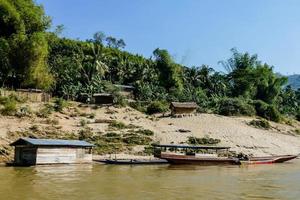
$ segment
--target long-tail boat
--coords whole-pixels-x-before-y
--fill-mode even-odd
[[[124,165],[154,165],[163,164],[167,164],[169,163],[165,160],[159,159],[106,159],[106,160],[99,161],[102,162],[106,164]]]
[[[256,157],[251,157],[244,159],[240,159],[241,164],[268,164],[281,163],[294,159],[298,157],[298,155],[279,155],[277,156]]]
[[[159,158],[167,160],[170,164],[184,164],[207,165],[239,165],[240,163],[239,158],[229,157],[229,151],[230,147],[208,146],[201,146],[179,145],[174,145],[154,145],[154,156]]]

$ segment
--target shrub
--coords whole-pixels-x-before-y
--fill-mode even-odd
[[[143,153],[147,155],[153,155],[154,154],[154,150],[155,150],[153,146],[151,145],[147,146],[145,146],[144,149]]]
[[[134,132],[140,134],[142,135],[151,136],[155,135],[154,134],[154,132],[148,129],[140,129]]]
[[[78,132],[79,137],[78,135],[78,138],[80,140],[91,140],[93,136],[92,130],[89,128],[85,128],[81,130]]]
[[[31,117],[33,114],[33,112],[29,106],[24,106],[22,107],[21,107],[19,111],[16,111],[18,112],[14,115],[21,118],[22,117]]]
[[[125,97],[122,95],[118,93],[114,94],[113,93],[114,99],[114,103],[119,106],[121,107],[125,107],[127,104],[128,103]]]
[[[120,143],[121,141],[121,136],[119,134],[112,132],[107,133],[105,136],[104,134],[104,138],[105,142],[112,143]]]
[[[127,126],[122,122],[114,121],[108,125],[110,126],[108,127],[112,128],[121,129],[125,129]]]
[[[282,118],[282,121],[286,124],[290,126],[294,126],[293,120],[289,118]]]
[[[281,120],[281,116],[279,111],[276,109],[274,105],[270,105],[267,110],[266,114],[268,117],[267,119],[271,120],[275,122],[279,122]]]
[[[199,138],[191,136],[189,137],[188,138],[187,144],[188,142],[188,144],[197,145],[212,145],[217,144],[221,142],[221,140],[217,139],[211,138],[208,136],[202,137],[204,138]]]
[[[45,104],[36,114],[37,116],[42,118],[46,118],[50,116],[54,110],[53,106],[49,104]]]
[[[130,124],[126,125],[126,128],[131,129],[141,128],[141,126],[138,126],[133,124]]]
[[[296,120],[300,121],[300,111],[299,109],[296,115]]]
[[[260,100],[256,100],[258,101],[254,101],[253,104],[254,104],[257,115],[271,121],[278,122],[281,120],[281,116],[279,112],[274,105],[271,105],[264,102]]]
[[[61,98],[56,98],[54,101],[54,110],[58,112],[62,112],[64,108],[68,106],[68,102],[65,100]]]
[[[147,103],[142,102],[138,101],[136,102],[130,102],[129,106],[130,104],[130,108],[131,107],[141,112],[146,113],[147,109]]]
[[[264,119],[260,120],[253,120],[249,122],[249,125],[253,126],[257,128],[268,129],[272,128],[271,127],[270,123],[266,120]]]
[[[6,158],[10,157],[8,156],[11,155],[11,147],[9,146],[4,145],[6,146],[0,146],[0,155],[5,156]]]
[[[8,100],[8,97],[1,96],[0,99],[0,103],[1,105],[5,104]]]
[[[31,125],[33,126],[29,127],[30,130],[34,132],[38,132],[40,130],[38,125]]]
[[[80,122],[80,126],[85,127],[87,125],[87,121],[85,119],[81,119]]]
[[[107,137],[115,137],[120,136],[116,133],[114,132],[110,132],[105,135]]]
[[[151,138],[137,135],[133,135],[132,134],[128,135],[129,136],[123,138],[122,141],[127,144],[132,145],[148,145],[151,141],[152,143],[152,139]]]
[[[246,102],[245,100],[237,98],[225,98],[220,101],[219,110],[219,114],[229,116],[237,116],[242,115],[251,116],[255,115],[255,111],[254,107]]]
[[[294,132],[299,135],[300,135],[300,129],[295,129]]]
[[[154,101],[150,103],[146,110],[146,113],[152,115],[150,114],[161,113],[166,112],[168,111],[168,107],[167,103],[160,101]]]
[[[47,119],[44,121],[46,124],[57,125],[59,124],[59,120],[55,119]]]
[[[13,93],[9,95],[8,98],[9,100],[13,100],[19,103],[25,103],[26,102],[26,98],[18,96],[14,93]]]
[[[3,106],[5,107],[3,109],[2,107],[1,113],[4,115],[15,115],[17,112],[17,102],[13,100],[12,100],[5,102]]]
[[[95,113],[90,113],[87,117],[91,119],[94,119],[96,115]]]
[[[100,142],[95,144],[95,147],[93,151],[94,152],[97,154],[103,155],[104,154],[110,154],[117,153],[121,152],[125,150],[123,145],[120,143],[111,143],[109,144],[104,142]]]
[[[27,101],[25,99],[14,94],[10,94],[9,96],[1,96],[0,99],[0,104],[3,105],[8,102],[11,101],[15,101],[17,103],[23,103]]]

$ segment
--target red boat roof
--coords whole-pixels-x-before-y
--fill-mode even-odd
[[[153,147],[166,148],[177,148],[192,149],[230,149],[230,147],[213,146],[204,146],[200,145],[202,146],[198,145],[197,146],[185,145],[178,145],[170,144],[164,145],[166,144],[159,145],[161,144],[156,144],[152,146],[155,146]]]

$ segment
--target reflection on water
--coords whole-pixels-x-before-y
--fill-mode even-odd
[[[221,199],[300,199],[300,160],[289,163],[274,165],[240,166],[174,166],[168,165],[146,166],[114,166],[94,164],[95,165],[60,165],[31,167],[27,168],[9,167],[0,167],[0,199],[33,199],[45,200],[52,199],[79,200],[114,199],[130,199],[134,200],[143,199]]]

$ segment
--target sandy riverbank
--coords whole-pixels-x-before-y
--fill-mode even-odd
[[[201,137],[208,136],[212,138],[220,139],[221,143],[219,145],[231,147],[231,150],[257,156],[283,154],[296,154],[300,153],[300,137],[296,134],[295,130],[300,128],[299,122],[294,122],[293,126],[289,125],[274,123],[270,122],[272,127],[269,131],[252,127],[248,125],[249,121],[253,120],[253,118],[243,117],[228,117],[211,114],[198,114],[194,116],[179,118],[148,116],[128,107],[122,108],[107,107],[95,109],[88,107],[79,107],[75,104],[76,108],[82,113],[94,113],[94,119],[86,119],[91,122],[86,125],[96,132],[107,132],[108,124],[104,122],[102,123],[93,123],[95,119],[108,120],[116,120],[127,124],[131,124],[154,131],[153,141],[163,144],[175,144],[186,143],[188,136]],[[56,125],[44,123],[45,119],[34,117],[32,118],[0,117],[0,145],[8,145],[12,140],[11,134],[17,131],[31,131],[33,126],[37,126],[42,129],[59,129],[61,133],[68,132],[77,132],[81,129],[80,122],[83,118],[82,116],[70,116],[71,109],[63,113],[54,113],[49,117],[57,121]],[[131,159],[140,158],[134,155],[143,150],[143,146],[135,146],[130,155],[126,154],[119,154],[117,158],[127,158]],[[180,128],[189,132],[179,132]]]

